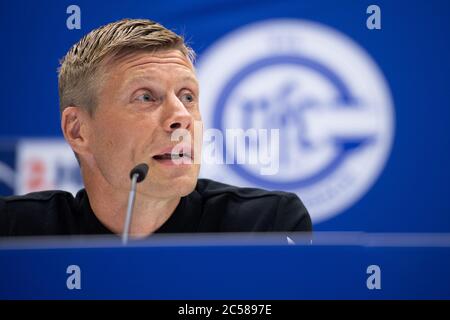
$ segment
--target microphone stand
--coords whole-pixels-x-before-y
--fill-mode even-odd
[[[148,170],[148,166],[145,164],[139,164],[131,170],[130,174],[131,182],[131,189],[129,195],[127,208],[124,228],[122,236],[122,244],[125,245],[128,243],[129,234],[133,209],[136,195],[136,188],[138,183],[144,180],[147,174]]]
[[[122,245],[126,245],[128,241],[130,225],[131,221],[131,217],[134,205],[136,193],[137,180],[139,175],[140,174],[136,173],[132,176],[131,183],[131,189],[129,193],[128,203],[127,207],[124,231],[122,235]]]

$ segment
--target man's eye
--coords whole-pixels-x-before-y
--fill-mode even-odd
[[[191,94],[185,94],[182,96],[182,100],[188,103],[192,103],[194,100],[194,96]]]
[[[135,100],[142,102],[149,102],[154,101],[154,99],[150,93],[146,93],[142,94],[138,96],[137,96]]]

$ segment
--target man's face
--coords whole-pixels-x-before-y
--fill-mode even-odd
[[[140,52],[122,57],[109,64],[104,82],[100,85],[97,108],[89,124],[89,148],[91,155],[88,165],[97,167],[104,178],[114,189],[128,191],[130,183],[129,174],[130,170],[139,163],[148,163],[149,171],[146,180],[139,184],[137,192],[163,198],[187,195],[195,188],[200,166],[193,163],[194,154],[199,155],[201,150],[195,148],[195,139],[201,139],[201,132],[194,136],[194,121],[201,121],[199,109],[199,88],[193,67],[187,58],[178,50],[168,50],[154,53]],[[184,164],[176,164],[180,161],[175,157],[171,160],[171,150],[181,142],[171,140],[172,134],[177,129],[184,129],[190,133],[191,143],[185,139],[181,141]]]

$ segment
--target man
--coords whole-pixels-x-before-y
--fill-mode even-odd
[[[58,76],[62,132],[79,161],[85,188],[74,197],[69,193],[61,191],[48,191],[0,199],[0,234],[4,236],[21,235],[104,234],[123,232],[130,182],[129,171],[138,164],[143,162],[149,166],[148,177],[138,185],[130,233],[135,238],[146,237],[154,233],[203,232],[311,231],[311,222],[308,212],[296,195],[283,192],[270,192],[258,189],[240,188],[205,179],[198,179],[200,165],[195,159],[199,158],[201,134],[194,132],[194,123],[201,121],[199,106],[199,87],[193,67],[193,53],[180,36],[152,21],[139,19],[125,19],[93,30],[72,47],[62,60]],[[183,130],[193,137],[192,143],[180,145],[171,138],[176,130]]]

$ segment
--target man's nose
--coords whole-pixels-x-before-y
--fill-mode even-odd
[[[178,129],[188,129],[191,125],[192,120],[192,116],[186,108],[184,104],[177,98],[179,97],[174,96],[169,99],[164,107],[165,107],[165,116],[163,126],[165,131],[170,133]]]

